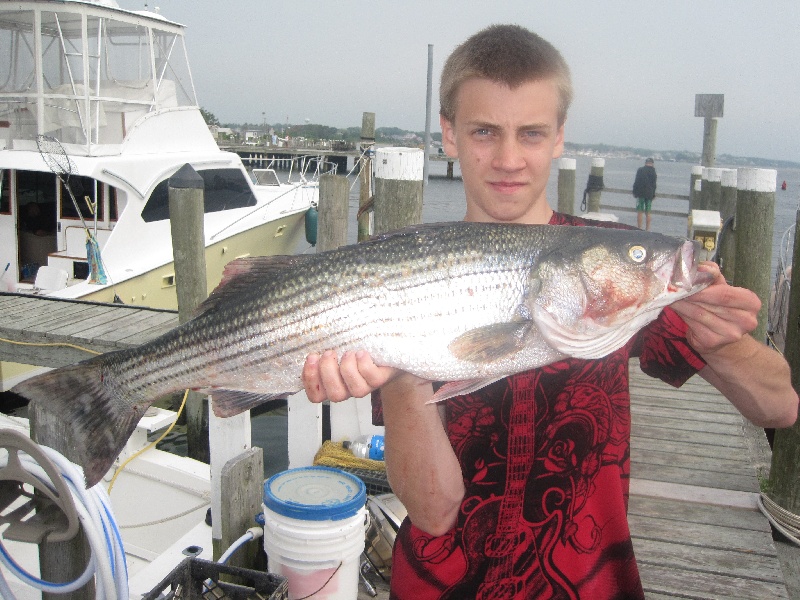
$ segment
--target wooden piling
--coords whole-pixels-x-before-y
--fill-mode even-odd
[[[371,234],[371,225],[373,217],[372,205],[374,194],[372,187],[372,161],[370,152],[375,142],[375,113],[363,112],[362,117],[361,142],[362,154],[360,159],[359,182],[360,186],[359,201],[359,209],[357,219],[357,238],[359,242],[368,239]]]
[[[737,169],[721,169],[720,192],[720,200],[719,209],[723,223],[729,218],[735,216],[737,199]]]
[[[46,540],[39,544],[39,566],[42,579],[49,581],[62,582],[75,580],[82,574],[91,557],[91,549],[83,529],[72,540],[53,543]],[[66,458],[76,462],[77,457],[71,454],[70,448],[75,448],[70,431],[64,422],[51,413],[47,413],[35,403],[30,403],[29,410],[31,436],[32,440],[40,445],[47,446],[63,454]],[[92,600],[96,597],[94,581],[90,580],[86,585],[70,594],[70,600]],[[42,592],[42,600],[61,600],[65,597],[61,594]],[[76,483],[82,486],[83,482]]]
[[[190,320],[196,309],[208,296],[207,286],[204,235],[204,180],[189,164],[185,164],[169,179],[168,188],[169,210],[175,272],[176,295],[178,300],[179,324]],[[187,456],[206,463],[210,463],[207,396],[190,391],[185,407],[187,434]]]
[[[701,192],[702,198],[702,210],[719,211],[721,194],[721,179],[722,169],[713,167],[703,168],[703,180]]]
[[[702,164],[707,167],[713,167],[715,164],[716,152],[717,120],[718,119],[706,117],[704,121],[703,143]]]
[[[699,165],[695,165],[691,167],[690,181],[689,204],[689,214],[691,214],[691,210],[700,209],[699,202],[698,193],[700,190],[698,182],[701,182],[703,167]]]
[[[605,160],[602,158],[592,158],[589,179],[587,183],[587,191],[588,197],[587,208],[587,212],[600,212],[601,200],[601,193],[603,186],[603,177]]]
[[[422,150],[409,148],[381,148],[376,151],[375,166],[375,233],[382,233],[421,222],[423,189],[422,176],[424,156]]]
[[[559,161],[558,182],[558,211],[565,214],[574,215],[576,171],[576,159],[562,157]]]
[[[319,209],[317,243],[317,251],[323,251],[334,249],[347,244],[349,188],[349,183],[345,175],[322,174],[319,181]]]
[[[748,288],[759,296],[762,305],[758,315],[758,326],[751,334],[758,341],[766,341],[768,303],[769,299],[776,182],[777,172],[771,169],[739,168],[737,174],[736,242],[734,286]]]
[[[782,508],[794,514],[800,514],[800,420],[791,427],[775,430],[769,482],[769,497]],[[792,269],[786,338],[784,347],[785,357],[791,368],[791,381],[795,390],[800,389],[800,269]],[[800,235],[795,234],[793,252],[793,265],[800,265]],[[800,209],[796,213],[796,232],[800,230]]]

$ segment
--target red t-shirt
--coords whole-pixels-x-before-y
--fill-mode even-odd
[[[705,364],[685,341],[686,324],[669,307],[623,347],[600,360],[569,359],[504,379],[473,393],[446,400],[446,430],[463,472],[466,492],[455,527],[444,536],[432,537],[405,520],[394,545],[390,598],[399,600],[462,599],[637,599],[644,598],[627,523],[630,465],[630,403],[627,359],[638,355],[643,371],[678,387]],[[555,212],[550,225],[618,225],[593,222]],[[376,418],[380,419],[380,405],[375,397]]]

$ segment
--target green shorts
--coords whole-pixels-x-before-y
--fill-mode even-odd
[[[652,199],[637,198],[637,206],[636,208],[637,212],[642,212],[649,213],[651,210]]]

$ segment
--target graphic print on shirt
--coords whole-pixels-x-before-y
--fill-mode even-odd
[[[519,598],[578,598],[578,590],[555,558],[559,551],[581,555],[597,554],[591,561],[602,573],[603,517],[583,510],[595,490],[594,479],[602,466],[614,466],[627,477],[629,420],[625,385],[613,386],[613,380],[626,381],[627,365],[608,362],[602,365],[580,361],[566,361],[554,366],[513,377],[494,419],[474,423],[471,401],[483,404],[480,391],[459,400],[460,406],[448,408],[462,415],[451,422],[451,437],[462,465],[474,467],[462,511],[464,518],[459,533],[468,570],[456,585],[451,586],[441,598],[475,597],[483,600]],[[541,386],[542,377],[557,385],[547,385],[548,389],[561,391],[550,397]],[[499,457],[495,465],[485,463],[486,454]],[[502,439],[503,421],[507,422],[507,439]],[[471,497],[468,492],[483,488]],[[477,449],[475,460],[469,457]],[[487,494],[487,487],[497,489]],[[542,432],[537,439],[533,431]]]

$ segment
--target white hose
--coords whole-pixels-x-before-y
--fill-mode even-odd
[[[263,534],[263,529],[259,527],[252,527],[246,531],[243,535],[234,542],[231,545],[223,554],[217,562],[220,564],[225,564],[230,557],[243,545],[249,541],[260,538]]]
[[[84,489],[84,476],[81,469],[50,448],[41,445],[42,450],[55,465],[67,483],[74,500],[80,521],[91,549],[91,557],[84,573],[74,581],[61,584],[45,581],[28,573],[13,561],[0,541],[0,560],[15,576],[28,585],[44,592],[60,594],[72,592],[82,587],[95,575],[96,599],[101,600],[127,600],[129,596],[127,568],[122,540],[114,518],[110,500],[102,486],[96,485],[89,490]],[[54,491],[54,487],[45,470],[21,450],[18,455],[22,467],[47,487]],[[15,600],[7,583],[0,571],[0,597],[9,600]],[[8,456],[0,458],[0,468],[7,466]]]

